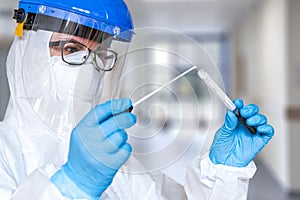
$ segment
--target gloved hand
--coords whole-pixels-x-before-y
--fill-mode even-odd
[[[73,130],[71,135],[69,152],[68,156],[68,160],[58,172],[51,177],[51,181],[59,188],[63,195],[71,198],[98,199],[101,195],[111,183],[118,169],[126,162],[130,155],[132,150],[131,146],[126,142],[127,138],[127,135],[124,129],[128,128],[136,123],[136,116],[125,111],[130,108],[132,103],[129,99],[119,99],[115,100],[109,101],[104,104],[96,106],[93,110],[89,112],[81,122]]]
[[[225,122],[223,126],[219,129],[215,135],[209,154],[210,160],[215,164],[221,164],[229,166],[238,167],[243,167],[247,166],[270,140],[274,136],[274,131],[273,127],[267,124],[267,120],[265,116],[258,113],[259,109],[256,105],[252,104],[244,106],[242,100],[239,99],[233,102],[239,110],[241,115],[245,118],[248,125],[256,127],[257,131],[256,134],[251,134],[249,130],[238,120],[236,116],[232,111],[228,111],[225,118]]]

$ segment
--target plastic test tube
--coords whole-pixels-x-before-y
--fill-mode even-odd
[[[235,114],[238,118],[251,133],[254,134],[256,133],[256,128],[247,124],[245,119],[240,115],[239,109],[237,109],[235,105],[230,98],[226,95],[224,91],[220,89],[220,88],[213,80],[209,75],[204,69],[200,69],[199,71],[198,69],[198,75],[205,83],[216,95],[225,105],[228,109],[235,113]]]

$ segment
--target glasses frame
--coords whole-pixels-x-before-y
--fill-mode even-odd
[[[88,59],[93,52],[94,55],[93,62],[95,65],[96,70],[107,71],[112,71],[116,63],[118,54],[114,51],[110,49],[102,50],[99,51],[108,52],[113,53],[114,57],[113,61],[111,65],[108,69],[104,69],[98,66],[97,61],[96,63],[95,59],[97,55],[94,50],[89,49],[86,45],[83,44],[76,41],[70,40],[61,40],[59,41],[49,42],[49,47],[55,47],[59,46],[60,48],[62,60],[66,63],[70,65],[77,66],[84,64]],[[72,43],[81,45],[87,49],[88,50],[88,54],[84,61],[80,63],[73,63],[69,62],[64,59],[64,45],[68,43]]]

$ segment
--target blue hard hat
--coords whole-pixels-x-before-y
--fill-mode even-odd
[[[126,5],[123,0],[56,0],[20,0],[19,5],[19,9],[18,11],[22,10],[22,14],[17,17],[15,13],[15,18],[19,17],[19,22],[21,22],[20,17],[24,20],[27,13],[35,14],[39,14],[64,20],[73,21],[78,24],[98,30],[107,33],[111,35],[116,35],[123,32],[127,31],[131,33],[126,36],[128,38],[122,38],[130,41],[131,35],[132,34],[133,24],[131,15]],[[97,26],[95,26],[95,21],[97,22]]]

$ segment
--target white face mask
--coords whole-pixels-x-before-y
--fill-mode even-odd
[[[57,93],[58,97],[63,98],[68,98],[72,97],[80,99],[86,102],[93,102],[99,83],[104,73],[97,71],[92,62],[90,58],[83,64],[78,66],[70,65],[66,63],[62,60],[60,56],[53,56],[50,60],[51,64],[52,64],[56,79],[57,87]],[[72,54],[67,56],[72,57],[79,57],[80,51],[76,55]]]
[[[73,66],[66,63],[62,60],[60,56],[53,56],[50,61],[52,63],[53,69],[55,76],[57,99],[62,102],[68,102],[69,110],[73,111],[75,122],[77,122],[84,117],[84,116],[97,102],[95,102],[97,95],[97,91],[101,91],[101,88],[97,87],[101,86],[100,81],[102,81],[103,73],[96,70],[90,58],[83,64],[79,66]],[[68,56],[71,57],[83,57],[77,55],[81,52],[74,54]]]

